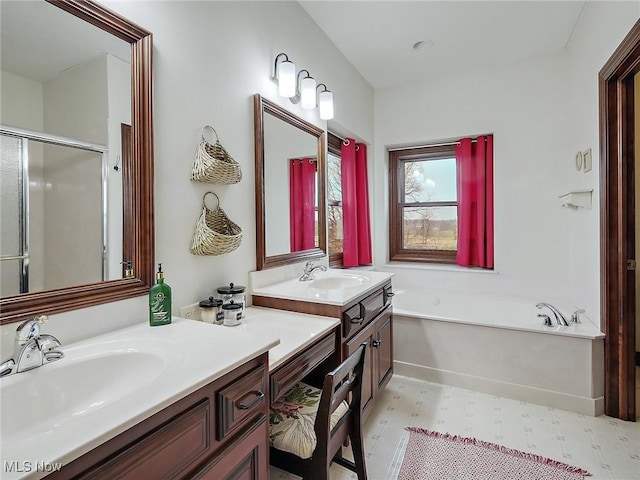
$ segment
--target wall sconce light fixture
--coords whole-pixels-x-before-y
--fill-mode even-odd
[[[316,87],[317,89],[323,86],[323,90],[319,92],[318,96],[319,112],[320,118],[325,120],[332,119],[334,115],[333,100],[333,95],[331,91],[327,87],[323,82]]]
[[[300,103],[302,108],[307,109],[314,109],[319,104],[319,115],[321,119],[326,120],[332,119],[334,115],[333,100],[333,94],[324,83],[316,85],[316,81],[305,68],[295,75],[295,66],[285,53],[280,53],[275,57],[272,80],[278,82],[278,90],[280,95],[289,98],[293,104]],[[319,87],[324,88],[318,93]],[[316,93],[318,101],[316,103]],[[301,77],[304,73],[305,77]]]
[[[279,53],[276,57],[274,63],[274,67],[272,79],[277,81],[280,95],[284,97],[294,97],[296,94],[296,82],[295,67],[294,63],[289,60],[288,56],[284,53]],[[277,59],[284,57],[279,63]]]
[[[312,109],[316,107],[316,81],[305,68],[297,74],[296,93],[294,97],[290,98],[291,102],[295,104],[300,103],[302,108],[307,109]],[[300,78],[303,73],[307,75],[303,79]]]
[[[299,73],[306,72],[307,76],[301,79],[300,78],[300,74],[298,74],[299,84],[299,88],[301,103],[301,107],[305,109],[314,109],[316,106],[316,82],[314,78],[310,76],[309,72],[307,70],[303,70]]]

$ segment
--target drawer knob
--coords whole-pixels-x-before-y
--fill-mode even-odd
[[[359,317],[351,319],[351,324],[362,324],[362,323],[364,319],[363,317]]]
[[[238,409],[243,410],[248,410],[252,408],[262,401],[261,400],[265,397],[265,393],[260,390],[256,390],[258,391],[253,392],[256,397],[252,402],[247,405],[241,402],[238,402],[237,407]]]
[[[382,342],[381,340],[375,340],[372,342],[372,346],[376,348],[379,348]]]

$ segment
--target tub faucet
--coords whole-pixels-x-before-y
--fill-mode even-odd
[[[308,261],[305,265],[303,274],[298,280],[302,282],[305,281],[309,281],[314,279],[313,272],[317,270],[326,271],[327,267],[323,265],[314,265],[312,261]]]
[[[563,326],[569,326],[569,323],[566,318],[559,309],[552,305],[548,303],[541,302],[535,305],[539,309],[546,307],[550,309],[554,316],[558,325]]]
[[[43,365],[57,360],[63,358],[64,354],[57,348],[61,346],[60,341],[54,336],[47,334],[40,334],[40,329],[39,325],[46,323],[49,317],[42,315],[25,321],[20,324],[16,330],[14,345],[14,349],[12,357],[0,363],[0,377],[10,375],[42,366]]]

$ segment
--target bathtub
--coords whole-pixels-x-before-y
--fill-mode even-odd
[[[394,367],[397,374],[409,376],[590,415],[601,415],[604,409],[604,334],[583,314],[579,325],[557,326],[553,314],[546,308],[538,310],[533,300],[495,295],[480,295],[443,290],[411,289],[396,289],[393,299],[394,321]],[[536,316],[540,313],[549,314],[554,324],[549,328]],[[556,306],[569,318],[573,310],[559,302]]]

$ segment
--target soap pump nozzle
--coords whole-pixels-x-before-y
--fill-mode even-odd
[[[159,263],[158,266],[158,270],[156,274],[156,279],[159,280],[163,280],[164,278],[164,273],[162,270],[162,263]]]

